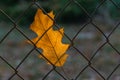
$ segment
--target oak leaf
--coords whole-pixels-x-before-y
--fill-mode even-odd
[[[64,32],[63,28],[62,28],[58,30],[54,30],[52,26],[53,26],[53,20],[51,19],[54,19],[54,15],[52,11],[49,13],[47,13],[47,15],[42,12],[42,10],[38,9],[33,22],[30,26],[30,29],[37,34],[37,37],[33,39],[32,38],[32,42],[37,46],[35,47],[39,48],[43,50],[43,53],[42,54],[50,61],[47,61],[49,65],[51,63],[56,66],[63,66],[68,56],[69,55],[65,53],[69,46],[69,44],[63,44],[62,42],[62,38],[64,34]],[[40,55],[39,54],[39,58],[42,58],[46,60],[45,58]],[[49,14],[49,18],[48,16]]]

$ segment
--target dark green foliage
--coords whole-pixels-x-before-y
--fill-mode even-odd
[[[112,4],[106,4],[108,5],[110,10],[110,14],[113,19],[119,19],[120,17],[120,8],[119,9],[117,8],[120,7],[120,2],[120,0],[114,0],[115,4],[116,3],[118,7],[117,7],[115,6],[111,3]]]
[[[0,0],[0,5],[6,6],[4,5],[9,6],[13,6],[17,4],[19,0]]]
[[[32,1],[33,0],[26,0],[28,1],[22,0],[1,0],[0,3],[0,9],[1,9],[6,13],[8,13],[6,14],[10,16],[16,21],[20,20],[19,21],[18,24],[27,26],[28,25],[33,21],[34,15],[36,11],[37,10],[32,8],[32,7],[28,9],[24,14],[24,12],[28,7]],[[1,12],[0,15],[0,21],[11,22],[8,20],[9,19],[5,17],[5,14],[4,16]],[[21,17],[21,16],[23,13],[24,15]]]
[[[77,23],[81,23],[85,22],[88,18],[88,16],[85,11],[86,11],[90,14],[94,11],[98,3],[98,0],[78,0],[78,1],[80,5],[79,7],[78,5],[74,4],[74,3],[69,6],[68,7],[65,11],[65,14],[63,14],[62,19],[64,21],[69,22],[72,23],[70,22]],[[82,6],[82,8],[80,7],[81,6]]]
[[[73,2],[71,2],[69,6],[67,6],[61,14],[56,20],[59,22],[64,23],[77,23],[75,22],[79,23],[84,22],[88,19],[88,17],[82,8],[81,8]],[[18,15],[19,16],[23,13],[26,8],[27,10],[27,8],[33,0],[0,0],[0,9],[4,10],[7,14],[14,18],[15,20],[18,19]],[[41,7],[47,11],[48,12],[52,10],[53,10],[55,14],[59,13],[59,11],[61,11],[69,0],[37,0]],[[92,13],[101,2],[103,0],[77,0],[81,7],[82,6],[89,14],[93,14]],[[105,7],[109,13],[109,14],[113,20],[114,19],[119,18],[120,14],[120,10],[119,10],[109,1],[105,1],[107,2],[103,4],[101,8],[103,9],[103,12]],[[36,11],[36,10],[32,5],[32,10],[31,7],[28,11],[29,13],[26,12],[25,16],[22,18],[21,19],[19,23],[24,25],[28,25],[29,23],[33,21],[33,17]],[[119,7],[120,4],[120,0],[114,0],[115,4],[116,2]],[[99,12],[99,8],[96,13],[94,15],[98,14]],[[2,17],[0,13],[0,17],[2,21],[3,15]]]
[[[73,2],[71,2],[70,5],[65,8],[64,12],[62,12],[62,13],[58,19],[56,20],[63,23],[75,23],[78,22],[76,23],[81,22],[79,23],[86,21],[88,17],[85,12],[84,12],[82,8],[81,8]],[[53,10],[54,10],[54,11],[56,14],[63,9],[65,5],[69,0],[48,0],[46,1],[40,1],[40,3],[44,8],[45,9],[48,11]],[[83,5],[83,9],[84,7],[88,12],[89,13],[91,14],[94,10],[96,7],[98,3],[98,0],[78,0],[78,2],[82,7]]]

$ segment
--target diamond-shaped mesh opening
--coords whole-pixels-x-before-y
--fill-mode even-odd
[[[29,6],[22,11],[21,10],[21,14],[17,17],[16,21],[20,28],[24,29],[23,30],[29,27],[33,20],[34,20],[34,16],[36,11],[36,6],[32,4],[29,4],[31,5],[27,5]],[[22,17],[21,18],[21,16],[22,16]],[[26,23],[27,23],[27,24],[26,25]]]
[[[88,14],[87,16],[87,12],[86,14],[85,11],[77,5],[76,5],[74,1],[68,1],[68,3],[65,3],[67,4],[63,6],[63,9],[59,10],[57,13],[55,19],[56,17],[57,22],[61,23],[69,23],[67,24],[77,23],[75,24],[83,23],[89,19]],[[65,7],[65,8],[64,9],[64,7]],[[82,16],[81,17],[81,15],[82,15]],[[63,22],[61,22],[61,21],[62,21]]]
[[[28,46],[27,41],[24,36],[19,33],[15,28],[4,40],[0,45],[0,49],[2,52],[0,54],[1,56],[8,60],[9,63],[14,66],[14,67],[18,65],[23,58],[33,47],[32,46]]]
[[[98,48],[99,47],[105,42],[105,37],[103,35],[97,28],[90,24],[89,24],[84,27],[80,28],[79,32],[80,31],[81,32],[77,33],[76,34],[73,39],[74,39],[74,46],[83,52],[85,56],[86,55],[89,59]],[[79,31],[74,31],[77,32]]]
[[[73,24],[69,25],[64,24],[62,25],[64,28],[65,34],[72,40],[78,30],[78,28],[81,26],[79,25],[71,25]],[[69,42],[69,40],[65,35],[63,39],[64,41],[64,39]],[[74,29],[73,30],[73,28],[74,28]],[[72,33],[71,34],[71,32],[72,32]],[[71,41],[70,40],[70,42],[71,42]]]
[[[24,60],[26,61],[21,62],[23,63],[19,65],[21,66],[18,67],[18,71],[21,76],[25,79],[29,79],[27,80],[32,79],[37,79],[35,80],[39,79],[38,80],[43,78],[47,72],[51,70],[52,68],[50,65],[46,64],[46,62],[39,58],[38,57],[38,51],[37,53],[35,50],[31,52],[30,50],[28,57]],[[27,66],[24,66],[25,65]]]
[[[19,17],[22,13],[29,5],[30,4],[32,3],[30,1],[26,1],[22,2],[11,0],[13,1],[0,1],[1,5],[0,3],[1,7],[0,5],[1,9],[3,9],[5,12],[6,13],[10,16],[15,20]],[[10,4],[11,3],[13,4]],[[6,7],[7,6],[9,7]]]
[[[81,72],[79,76],[75,77],[75,80],[82,80],[80,79],[87,80],[95,80],[93,79],[98,80],[103,80],[101,76],[99,76],[99,74],[95,72],[92,68],[88,67],[84,69],[85,70]]]
[[[81,56],[79,52],[78,52],[73,48],[72,47],[66,52],[69,56],[66,62],[68,63],[64,63],[66,64],[62,67],[58,68],[55,69],[58,71],[62,74],[70,78],[71,79],[75,77],[82,69],[83,68],[87,65],[87,61],[84,59],[85,58]],[[69,67],[68,68],[68,66],[69,66]]]
[[[98,14],[100,15],[96,14],[93,20],[98,23],[101,27],[98,28],[102,28],[103,32],[105,30],[111,30],[112,29],[114,25],[116,25],[119,20],[119,18],[120,14],[118,13],[120,13],[119,8],[119,7],[115,2],[115,1],[119,3],[119,1],[115,0],[114,1],[110,0],[101,0],[101,2],[99,6],[97,7],[96,12],[100,13]],[[104,28],[108,28],[109,29],[104,29]],[[114,13],[115,12],[117,13]]]
[[[110,46],[107,44],[99,50],[96,55],[93,59],[92,62],[92,64],[97,70],[98,71],[102,74],[107,77],[109,74],[110,76],[110,74],[113,70],[119,63],[119,58],[120,58],[118,54],[114,51],[115,50],[110,47],[112,46]]]

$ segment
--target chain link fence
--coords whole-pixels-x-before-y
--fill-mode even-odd
[[[83,11],[88,18],[88,20],[83,24],[74,25],[79,27],[72,27],[71,31],[69,27],[65,27],[65,41],[70,43],[71,46],[69,48],[67,52],[70,56],[63,67],[57,67],[52,64],[48,66],[45,62],[40,60],[41,59],[35,59],[38,58],[34,55],[42,55],[41,50],[40,50],[35,46],[31,46],[21,42],[19,39],[22,37],[24,40],[28,40],[31,41],[31,35],[34,33],[29,32],[29,33],[20,27],[19,22],[23,17],[26,17],[25,14],[28,14],[29,9],[33,7],[38,8],[43,10],[43,12],[47,14],[47,13],[41,5],[38,0],[33,0],[29,6],[25,9],[17,19],[15,19],[11,17],[2,9],[0,9],[0,14],[1,14],[8,19],[6,20],[11,23],[10,24],[9,28],[8,26],[6,31],[4,31],[4,27],[0,24],[0,30],[4,32],[2,33],[5,33],[0,36],[0,65],[0,79],[3,80],[120,80],[120,46],[119,42],[120,30],[119,26],[120,22],[119,21],[114,24],[112,28],[110,28],[111,26],[102,26],[97,24],[94,19],[94,15],[99,8],[106,2],[110,2],[113,5],[119,10],[120,10],[120,8],[118,4],[113,0],[101,0],[99,4],[97,5],[95,9],[91,14],[76,0],[68,0],[58,13],[56,14],[54,22],[55,22],[54,26],[58,29],[61,27],[59,25],[55,20],[63,14],[65,9],[72,4],[76,5],[77,7]],[[90,35],[93,37],[96,36],[95,40],[90,41],[89,37],[86,37],[89,39],[87,40],[83,39],[83,38]],[[18,42],[12,42],[14,43],[9,42],[11,38],[15,38],[13,37],[17,38]],[[11,49],[6,49],[9,45],[14,47],[15,49],[9,48]],[[106,27],[110,29],[108,32],[104,32],[106,31],[102,28],[107,28]],[[89,33],[90,31],[93,32],[94,36]],[[112,44],[114,43],[114,38],[115,40],[116,45]],[[18,48],[16,49],[16,44],[18,44]],[[18,53],[16,54],[12,54],[16,51]],[[18,56],[18,54],[22,55],[22,57]],[[88,33],[86,35],[84,31]],[[25,49],[25,52],[21,51]],[[72,31],[74,29],[77,31]],[[2,78],[4,76],[7,78]],[[16,59],[20,58],[20,60]],[[25,68],[23,67],[28,66]],[[5,74],[6,72],[6,75],[2,75]],[[7,26],[7,21],[6,24]],[[73,33],[70,32],[75,32]],[[97,38],[97,43],[96,41]],[[29,66],[26,65],[31,65]]]

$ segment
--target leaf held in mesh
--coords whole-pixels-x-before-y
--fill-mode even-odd
[[[64,34],[64,32],[63,28],[59,29],[60,30],[55,30],[52,28],[53,24],[54,15],[52,11],[49,13],[48,14],[50,17],[49,17],[42,12],[42,10],[38,9],[37,13],[36,14],[33,22],[30,27],[31,30],[37,34],[37,37],[33,39],[32,40],[34,44],[35,44],[37,48],[39,48],[43,50],[43,53],[42,54],[50,61],[47,61],[49,65],[51,63],[56,66],[63,66],[68,56],[68,54],[65,54],[65,53],[69,46],[69,44],[63,44],[62,42],[62,38]],[[45,58],[40,55],[39,56],[39,57],[44,59],[46,60]],[[51,16],[52,19],[50,19]]]

